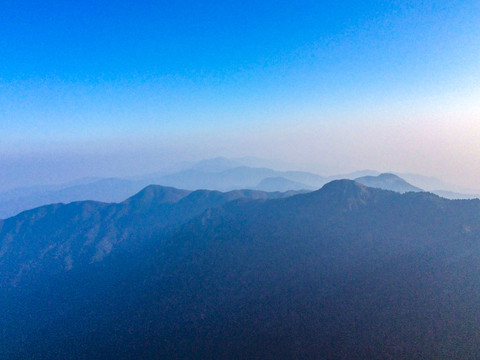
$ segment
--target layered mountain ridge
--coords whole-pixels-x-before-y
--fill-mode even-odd
[[[66,203],[76,201],[90,200],[104,202],[120,202],[135,194],[149,184],[156,184],[191,190],[204,189],[222,191],[228,191],[242,189],[249,189],[267,191],[309,191],[317,189],[330,181],[338,179],[353,179],[368,186],[403,192],[410,191],[418,191],[422,188],[447,198],[456,199],[479,198],[471,190],[462,192],[457,188],[436,179],[413,174],[382,174],[373,170],[364,170],[346,174],[325,176],[303,171],[284,171],[274,170],[266,166],[266,162],[259,159],[237,159],[215,158],[194,163],[180,164],[162,172],[127,179],[117,178],[87,178],[61,185],[23,188],[0,193],[0,219],[4,219],[15,215],[23,211],[51,203]],[[409,180],[409,184],[404,179]]]

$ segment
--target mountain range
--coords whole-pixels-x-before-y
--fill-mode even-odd
[[[317,189],[326,183],[328,179],[312,173],[293,171],[278,171],[266,168],[246,166],[241,164],[257,164],[261,163],[259,159],[239,159],[233,160],[222,158],[217,158],[190,164],[183,164],[176,167],[173,173],[156,173],[128,179],[114,178],[103,179],[95,178],[85,179],[81,181],[59,185],[37,186],[15,189],[0,193],[0,219],[5,219],[26,210],[49,204],[88,200],[104,202],[120,202],[133,195],[148,185],[156,184],[192,190],[203,189],[226,191],[246,189],[276,191],[303,190],[310,190]],[[282,178],[281,183],[277,181],[272,183],[271,178]]]
[[[161,172],[128,179],[114,178],[103,179],[99,178],[82,179],[78,181],[59,185],[37,186],[15,189],[0,193],[0,219],[5,219],[26,210],[49,204],[88,200],[104,202],[120,202],[133,195],[148,185],[156,184],[192,190],[203,189],[226,191],[244,189],[260,190],[265,191],[316,190],[328,182],[337,179],[354,179],[369,186],[392,190],[402,189],[384,178],[384,174],[371,170],[365,170],[352,173],[329,176],[321,176],[313,173],[298,171],[280,171],[258,166],[266,163],[260,159],[251,158],[237,159],[215,158],[193,163],[185,163]],[[410,187],[405,187],[406,191],[417,191],[421,188],[447,198],[456,199],[466,199],[480,197],[472,192],[461,193],[455,188],[436,179],[412,174],[394,174],[402,179],[396,181],[408,181]]]
[[[290,193],[190,191],[151,185],[120,204],[85,202],[51,205],[28,211],[0,222],[0,265],[3,279],[0,289],[0,357],[11,359],[227,359],[387,359],[475,359],[480,351],[480,309],[477,304],[480,293],[480,200],[448,200],[426,192],[399,192],[370,188],[351,180],[336,180],[328,183],[318,190],[300,194]]]
[[[74,202],[67,204],[53,204],[26,211],[16,216],[0,222],[0,237],[2,246],[0,252],[0,271],[3,285],[13,285],[44,271],[43,266],[47,263],[50,273],[60,272],[101,260],[113,250],[123,246],[132,247],[139,241],[154,236],[162,236],[178,226],[209,208],[217,207],[235,199],[269,199],[290,196],[296,192],[275,192],[269,193],[250,190],[237,190],[224,193],[204,190],[190,191],[166,187],[151,185],[121,203],[105,203],[90,201]]]

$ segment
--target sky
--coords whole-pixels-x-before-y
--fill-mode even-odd
[[[0,36],[0,190],[34,184],[57,183],[90,176],[129,176],[161,170],[166,164],[221,156],[232,157],[252,156],[284,161],[294,168],[326,175],[369,168],[381,171],[411,172],[438,177],[465,187],[480,189],[480,1],[199,1],[25,1],[4,0],[1,5]]]

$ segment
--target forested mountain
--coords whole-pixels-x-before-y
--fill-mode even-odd
[[[0,222],[0,268],[2,283],[14,285],[26,278],[35,277],[37,273],[42,274],[48,269],[49,274],[71,269],[75,266],[84,266],[90,263],[100,261],[118,247],[131,248],[154,236],[162,237],[170,231],[207,209],[217,207],[237,198],[249,198],[258,199],[288,196],[291,193],[267,193],[259,191],[241,190],[224,193],[216,191],[198,190],[193,192],[166,187],[150,185],[137,194],[121,203],[109,204],[91,201],[75,202],[68,204],[53,204],[24,212],[16,216]]]
[[[41,256],[31,275],[15,283],[4,284],[0,293],[2,326],[0,356],[11,359],[212,359],[474,359],[480,352],[480,219],[480,200],[447,200],[428,193],[400,193],[370,188],[348,180],[330,182],[318,191],[286,197],[256,192],[243,193],[191,192],[161,188],[149,188],[123,204],[78,203],[75,212],[68,212],[57,224],[50,220],[42,225],[61,247],[66,233],[86,234],[96,221],[106,224],[104,214],[112,214],[109,230],[115,226],[117,235],[124,234],[119,246],[102,258],[83,262],[67,270],[53,272],[43,262],[57,262],[56,256]],[[39,233],[42,216],[28,212],[2,222],[2,271],[26,262],[30,255],[24,251],[27,234]],[[57,210],[36,209],[51,214],[69,205],[57,206]]]

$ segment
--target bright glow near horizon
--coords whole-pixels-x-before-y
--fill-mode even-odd
[[[480,1],[345,2],[335,5],[314,1],[278,2],[162,2],[142,3],[123,1],[112,3],[80,2],[47,2],[40,7],[36,2],[7,3],[0,30],[0,190],[30,184],[63,181],[85,176],[123,176],[152,171],[166,163],[220,156],[253,156],[285,160],[299,168],[323,174],[339,173],[367,168],[383,171],[413,172],[435,176],[462,186],[480,189]]]

